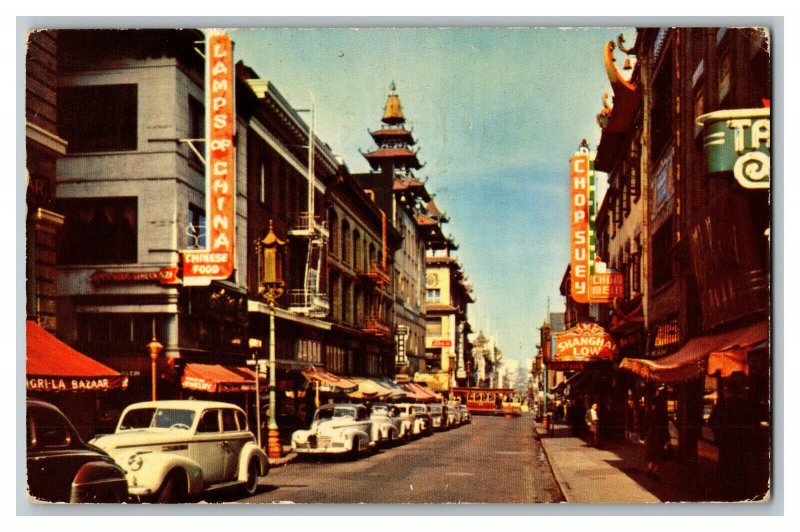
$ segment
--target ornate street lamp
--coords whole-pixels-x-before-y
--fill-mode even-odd
[[[157,400],[156,388],[157,382],[157,360],[160,353],[163,349],[163,345],[158,342],[154,331],[152,340],[147,345],[150,355],[151,362],[152,394],[152,402]]]
[[[282,277],[282,249],[286,242],[279,240],[273,231],[273,223],[270,219],[268,235],[260,242],[260,250],[262,261],[260,280],[261,287],[260,291],[269,306],[269,319],[270,323],[269,338],[269,409],[268,432],[268,446],[267,453],[270,458],[280,459],[282,452],[279,437],[276,415],[276,358],[275,335],[275,304],[278,298],[283,294],[285,284]]]

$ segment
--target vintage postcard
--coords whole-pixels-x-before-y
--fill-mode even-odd
[[[25,348],[27,499],[31,504],[301,503],[383,504],[769,502],[774,495],[771,312],[771,176],[772,28],[757,25],[691,26],[469,27],[32,29],[25,53]]]

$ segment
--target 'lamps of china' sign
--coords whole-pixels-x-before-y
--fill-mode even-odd
[[[562,333],[555,334],[551,339],[551,349],[544,359],[544,363],[552,369],[556,369],[560,366],[564,369],[581,369],[584,364],[590,362],[605,362],[613,361],[618,349],[617,345],[612,336],[596,323],[582,323]]]
[[[233,44],[229,36],[221,33],[209,33],[206,42],[206,84],[205,88],[206,126],[206,207],[208,226],[207,248],[203,250],[187,250],[182,252],[183,266],[183,284],[189,286],[208,286],[212,280],[227,279],[234,271],[235,211],[235,151],[233,141],[235,131],[234,100],[235,88],[234,79]]]
[[[606,265],[598,260],[595,255],[595,237],[594,226],[596,215],[595,182],[593,166],[589,150],[582,146],[578,152],[574,153],[570,163],[571,199],[571,257],[570,262],[571,296],[578,303],[608,303],[623,295],[624,284],[622,273],[606,271]]]
[[[706,173],[710,175],[723,174],[731,172],[742,187],[753,189],[770,188],[770,133],[771,125],[769,108],[756,108],[715,111],[698,117],[697,122],[704,130],[704,152],[706,163]]]

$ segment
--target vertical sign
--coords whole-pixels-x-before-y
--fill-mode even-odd
[[[235,157],[233,140],[235,131],[234,100],[235,93],[232,39],[223,33],[210,33],[206,41],[206,77],[205,96],[206,118],[206,192],[207,248],[203,250],[188,250],[183,252],[183,283],[187,286],[208,286],[212,280],[222,280],[230,277],[234,269],[235,219]]]
[[[606,271],[606,266],[596,256],[596,238],[594,226],[596,218],[596,191],[593,166],[589,150],[584,147],[572,155],[570,172],[571,186],[571,258],[570,262],[571,296],[576,303],[608,303],[624,295],[624,279],[622,273]]]
[[[590,163],[588,150],[582,149],[573,155],[571,162],[571,170],[570,174],[571,184],[571,258],[570,262],[571,292],[572,298],[578,303],[589,303],[589,169]]]

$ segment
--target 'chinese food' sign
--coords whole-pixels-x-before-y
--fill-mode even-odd
[[[235,91],[232,41],[229,36],[219,33],[212,33],[207,36],[206,57],[206,100],[206,207],[208,228],[207,248],[203,250],[188,250],[183,252],[183,284],[190,286],[209,285],[212,280],[221,280],[230,277],[234,269],[235,219],[235,153],[233,141],[235,131],[234,100]]]

